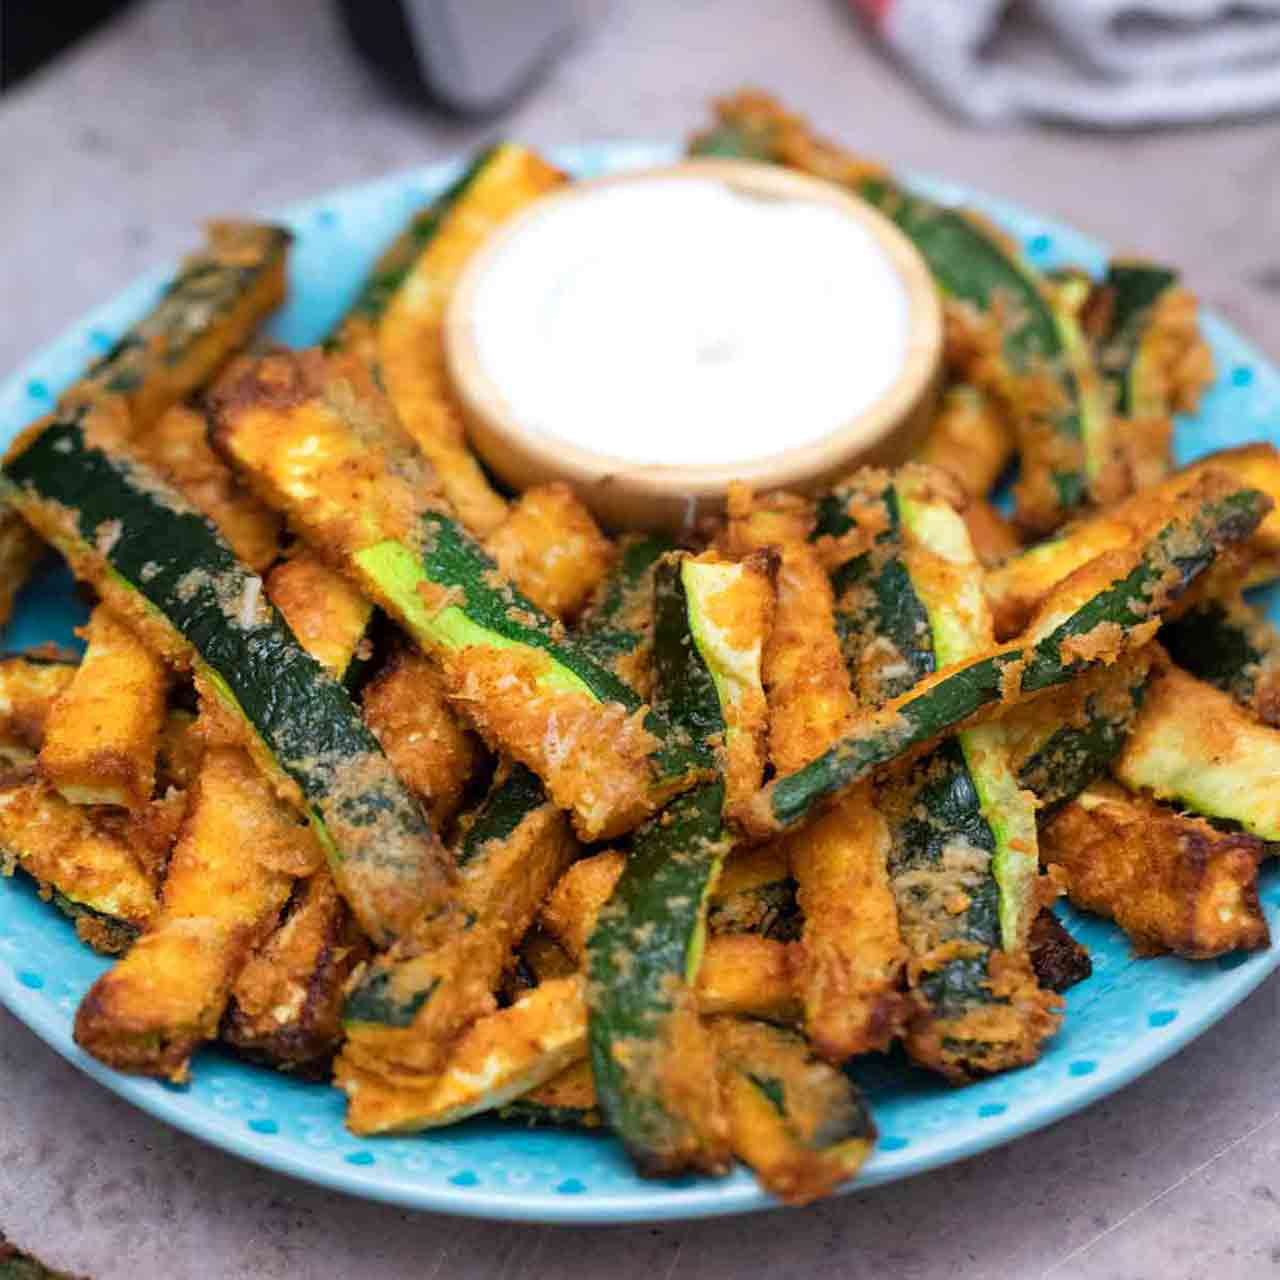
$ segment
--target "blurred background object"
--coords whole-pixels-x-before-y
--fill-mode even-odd
[[[880,36],[921,81],[950,109],[983,124],[1004,124],[1025,117],[1101,127],[1120,127],[1204,122],[1271,111],[1280,106],[1280,0],[1257,0],[1244,4],[1224,0],[852,0]]]
[[[541,0],[513,3],[509,0],[338,0],[348,34],[369,63],[397,89],[431,105],[465,116],[485,115],[501,111],[537,83],[577,34],[583,14],[578,0]]]
[[[74,0],[73,4],[53,0],[0,0],[0,92],[7,90],[43,66],[125,6],[131,0]]]

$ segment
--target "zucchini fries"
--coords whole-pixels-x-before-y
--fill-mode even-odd
[[[1090,975],[1089,955],[1048,908],[1056,894],[1122,928],[1137,952],[1201,959],[1270,945],[1256,877],[1280,838],[1280,637],[1242,593],[1280,573],[1280,451],[1258,443],[1171,467],[1171,415],[1193,409],[1212,372],[1193,298],[1166,267],[1118,260],[1097,281],[1077,270],[1042,273],[986,221],[919,196],[881,167],[830,145],[762,94],[727,99],[693,150],[788,165],[842,185],[892,218],[926,258],[946,307],[945,381],[913,462],[855,470],[818,495],[729,489],[725,511],[672,540],[600,526],[563,482],[500,495],[472,454],[445,370],[444,316],[463,269],[495,230],[567,176],[513,143],[489,148],[395,240],[323,347],[240,351],[284,290],[287,232],[258,224],[220,223],[149,314],[17,441],[0,467],[3,612],[47,543],[96,594],[83,654],[0,655],[0,870],[27,875],[113,963],[79,1004],[76,1042],[108,1066],[181,1082],[214,1040],[259,1064],[337,1086],[356,1134],[415,1134],[474,1118],[613,1134],[644,1176],[721,1175],[741,1160],[780,1202],[803,1205],[856,1176],[878,1138],[850,1061],[893,1051],[953,1086],[1035,1062],[1067,1016],[1061,993]],[[994,490],[1017,460],[1012,516]]]

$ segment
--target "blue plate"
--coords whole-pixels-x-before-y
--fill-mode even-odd
[[[0,883],[0,1001],[56,1050],[93,1078],[153,1115],[247,1160],[348,1193],[417,1208],[507,1219],[597,1223],[683,1218],[759,1209],[773,1204],[744,1170],[722,1180],[641,1181],[610,1137],[526,1130],[479,1121],[424,1136],[373,1140],[354,1137],[343,1126],[343,1098],[332,1088],[295,1081],[209,1049],[198,1057],[190,1086],[180,1088],[112,1073],[79,1051],[71,1039],[76,1002],[107,965],[80,945],[70,924],[19,875]],[[906,1177],[990,1149],[1079,1110],[1148,1071],[1220,1019],[1278,965],[1280,952],[1271,951],[1194,964],[1172,959],[1134,960],[1124,937],[1109,924],[1068,912],[1070,927],[1093,954],[1094,975],[1069,993],[1063,1029],[1036,1066],[957,1091],[893,1058],[869,1064],[864,1074],[883,1138],[855,1185],[865,1187]],[[455,176],[457,165],[402,174],[293,207],[284,218],[297,234],[289,303],[270,326],[275,337],[298,346],[318,340],[343,311],[378,252],[410,215]],[[1280,439],[1280,373],[1211,313],[1202,322],[1217,359],[1218,379],[1195,417],[1178,422],[1178,459],[1263,438]],[[0,444],[50,407],[56,394],[152,303],[169,270],[152,272],[80,322],[0,388]],[[937,198],[974,205],[1002,223],[1042,268],[1075,262],[1096,271],[1105,263],[1102,246],[1065,226],[952,184],[917,178],[916,184]],[[54,570],[29,587],[5,642],[8,648],[49,640],[66,643],[83,615],[65,571]],[[605,145],[564,150],[557,160],[582,176],[668,162],[676,153],[669,145]],[[1272,929],[1280,928],[1280,873],[1265,871],[1260,895]]]

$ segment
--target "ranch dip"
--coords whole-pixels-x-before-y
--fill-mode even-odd
[[[667,176],[588,188],[571,199],[551,201],[503,242],[475,287],[472,319],[475,354],[483,371],[523,425],[562,442],[637,464],[697,465],[753,460],[822,439],[872,405],[896,381],[908,352],[909,302],[903,280],[869,231],[825,202],[742,194],[715,177]]]

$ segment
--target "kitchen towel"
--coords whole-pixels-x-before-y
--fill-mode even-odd
[[[852,0],[889,47],[948,107],[980,123],[999,124],[1030,117],[1103,127],[1199,122],[1280,109],[1280,0],[1021,0]]]

